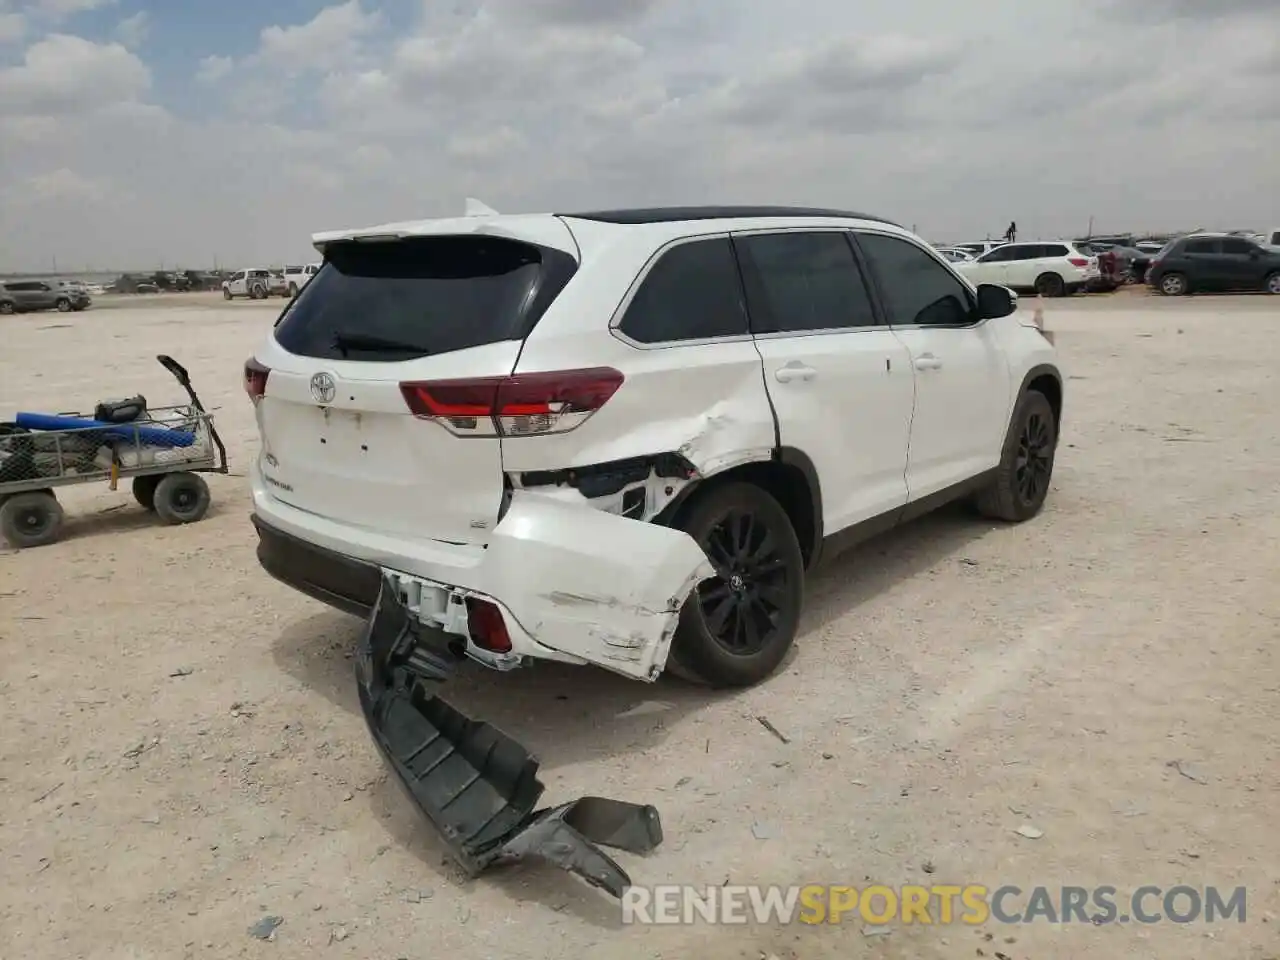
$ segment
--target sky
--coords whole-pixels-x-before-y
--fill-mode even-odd
[[[1280,227],[1280,0],[437,0],[0,0],[0,271],[232,267],[304,259],[315,231],[461,213],[469,196],[505,212],[556,212],[640,205],[734,203],[821,205],[886,216],[938,242],[983,239],[1017,220],[1021,239],[1105,231]]]

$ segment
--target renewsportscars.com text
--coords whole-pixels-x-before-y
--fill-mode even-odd
[[[1021,887],[1007,884],[993,888],[978,884],[887,887],[810,884],[803,886],[732,885],[700,887],[677,885],[628,888],[622,899],[623,922],[638,924],[833,924],[852,921],[862,924],[983,924],[1076,923],[1098,925],[1121,923],[1214,923],[1246,920],[1246,888],[1143,885],[1124,895],[1114,886]]]

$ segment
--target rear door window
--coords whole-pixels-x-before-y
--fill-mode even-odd
[[[1186,242],[1184,248],[1184,253],[1202,255],[1207,254],[1211,255],[1219,252],[1219,248],[1218,241],[1211,239],[1193,239]]]
[[[785,233],[737,237],[735,243],[742,266],[752,330],[756,333],[798,332],[873,326],[876,321],[867,287],[846,234],[841,232]]]
[[[621,332],[637,342],[647,344],[706,339],[747,335],[748,324],[736,259],[730,240],[725,236],[681,243],[666,250],[648,271],[628,306],[619,326]]]
[[[900,238],[877,234],[858,233],[857,243],[871,264],[883,302],[888,309],[891,322],[896,325],[961,326],[974,322],[973,304],[968,288],[948,269],[916,245]]]
[[[374,242],[341,242],[328,246],[325,263],[286,310],[276,329],[276,341],[293,354],[317,358],[381,362],[401,361],[510,340],[522,340],[576,271],[576,260],[562,251],[504,238],[465,236],[438,236]]]
[[[1246,240],[1242,239],[1227,238],[1222,241],[1223,247],[1223,252],[1226,254],[1240,256],[1247,256],[1252,253],[1257,249],[1253,244]]]
[[[1042,258],[1063,257],[1068,256],[1069,252],[1067,246],[1060,244],[1046,244],[1041,246],[1041,253],[1038,255]]]

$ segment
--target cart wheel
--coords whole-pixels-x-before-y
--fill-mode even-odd
[[[156,510],[155,501],[156,489],[162,477],[161,475],[136,476],[132,482],[132,491],[136,501],[147,510],[152,511]]]
[[[204,480],[194,473],[175,473],[163,476],[159,481],[153,495],[154,509],[161,520],[168,524],[182,524],[196,522],[204,517],[210,505],[210,492]]]
[[[45,545],[56,541],[62,525],[64,516],[62,508],[52,493],[38,491],[11,495],[0,506],[0,534],[15,548],[27,548]]]

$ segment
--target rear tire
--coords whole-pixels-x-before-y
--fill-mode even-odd
[[[132,482],[132,492],[137,503],[147,510],[154,512],[156,508],[155,501],[157,487],[162,479],[162,475],[136,476]]]
[[[666,668],[689,682],[718,688],[751,686],[767,678],[778,668],[793,644],[799,624],[804,592],[804,562],[798,540],[786,511],[764,489],[748,483],[733,483],[711,489],[694,501],[679,524],[706,552],[719,574],[699,585],[683,606]]]
[[[1166,296],[1180,296],[1188,294],[1190,290],[1190,286],[1186,276],[1180,273],[1168,273],[1161,277],[1159,283],[1159,291]]]
[[[56,303],[57,312],[70,312],[72,306],[70,300],[63,298],[59,298]]]
[[[0,302],[0,315],[11,315],[15,313],[15,305],[11,302],[6,301],[4,302]]]
[[[155,512],[164,523],[172,525],[192,523],[201,520],[206,514],[211,502],[210,490],[204,480],[196,474],[183,472],[164,475],[157,484],[153,499]]]
[[[1037,293],[1046,297],[1061,297],[1066,295],[1066,285],[1062,276],[1051,272],[1040,275],[1036,280],[1034,286]]]
[[[1039,391],[1028,390],[1017,403],[994,480],[975,497],[977,509],[986,517],[1011,522],[1023,522],[1039,513],[1045,500],[1051,480],[1058,438],[1056,418],[1049,400]]]
[[[287,295],[291,299],[296,298],[298,294],[298,288],[296,284],[290,284]]]
[[[0,506],[0,535],[14,547],[20,549],[42,546],[53,542],[58,538],[64,518],[63,509],[51,492],[37,491],[8,496]]]

